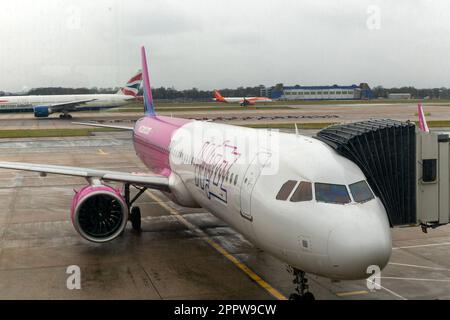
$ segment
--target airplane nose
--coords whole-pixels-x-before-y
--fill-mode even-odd
[[[328,242],[328,249],[331,265],[332,272],[337,279],[363,279],[368,277],[367,268],[372,265],[378,266],[382,270],[388,262],[392,251],[392,243],[389,225],[383,221],[379,221],[379,223],[374,224],[368,224],[362,227],[361,225],[351,225],[341,226],[331,231]]]

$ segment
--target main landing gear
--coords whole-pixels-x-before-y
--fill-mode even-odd
[[[315,299],[314,295],[310,292],[309,291],[308,278],[307,280],[306,275],[304,271],[297,269],[293,267],[289,266],[288,271],[293,274],[294,278],[293,283],[297,285],[295,289],[296,293],[292,293],[289,297],[289,300],[302,301],[314,301]]]
[[[72,119],[72,116],[70,114],[66,113],[63,113],[59,115],[59,118],[62,119]]]
[[[130,185],[131,184],[127,183],[124,186],[124,197],[127,205],[130,209],[129,216],[129,221],[131,222],[133,230],[140,231],[141,229],[141,212],[139,207],[135,206],[133,206],[133,203],[148,189],[144,187],[133,186],[138,190],[139,190],[137,194],[135,195],[133,199],[130,200]]]

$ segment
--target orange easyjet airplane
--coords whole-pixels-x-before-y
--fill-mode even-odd
[[[255,103],[260,102],[272,102],[272,100],[266,97],[223,97],[218,90],[214,90],[214,100],[218,102],[227,103],[238,103],[242,106],[254,105]]]

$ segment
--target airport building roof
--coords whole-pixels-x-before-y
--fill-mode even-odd
[[[302,86],[296,85],[298,86],[285,86],[284,85],[283,90],[295,90],[293,89],[299,90],[297,89],[304,90],[318,90],[337,89],[355,89],[360,87],[356,85],[346,86],[340,86],[336,85],[330,86]]]

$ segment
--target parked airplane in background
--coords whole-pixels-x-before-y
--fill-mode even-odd
[[[124,106],[135,101],[139,100],[137,96],[142,80],[142,73],[140,70],[136,75],[131,78],[124,87],[119,90],[116,94],[99,94],[59,95],[8,96],[0,97],[0,112],[8,113],[19,112],[34,112],[34,116],[39,118],[46,117],[53,113],[61,113],[59,118],[68,119],[72,118],[69,112],[106,109]]]
[[[334,279],[362,279],[368,277],[367,268],[374,265],[382,269],[388,262],[391,252],[391,234],[387,215],[381,200],[374,195],[359,167],[319,140],[299,135],[208,122],[161,116],[155,114],[145,52],[142,47],[142,60],[145,116],[138,120],[133,128],[91,124],[87,125],[117,128],[133,131],[133,141],[137,155],[154,174],[117,172],[108,170],[13,162],[0,162],[0,168],[85,177],[88,184],[74,195],[71,208],[71,218],[75,228],[83,238],[96,242],[105,242],[117,238],[124,230],[129,219],[134,229],[140,229],[140,209],[134,205],[135,200],[148,188],[162,190],[173,202],[186,207],[203,207],[238,231],[258,247],[275,256],[292,267],[297,293],[291,295],[290,299],[315,299],[308,289],[306,272]],[[123,190],[107,185],[106,180],[123,184]],[[140,190],[134,198],[130,199],[130,185]]]
[[[272,102],[272,100],[266,97],[223,97],[218,90],[214,90],[214,100],[218,102],[227,103],[238,103],[242,106],[255,105],[255,103],[268,102]]]

